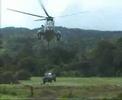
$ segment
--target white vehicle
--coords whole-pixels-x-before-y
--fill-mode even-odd
[[[56,82],[56,75],[54,73],[48,72],[49,73],[45,73],[43,79],[43,83],[44,85],[47,81],[48,82],[52,83],[52,81]]]

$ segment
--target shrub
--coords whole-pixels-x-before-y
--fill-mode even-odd
[[[14,76],[15,79],[18,80],[26,80],[30,79],[31,75],[30,73],[24,70],[19,70],[21,71],[16,72]]]
[[[11,71],[7,71],[2,73],[1,72],[0,79],[0,83],[2,84],[6,84],[15,83],[15,81],[13,77],[13,73]]]

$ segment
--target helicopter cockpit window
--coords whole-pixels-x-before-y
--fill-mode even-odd
[[[54,22],[52,21],[47,21],[46,26],[46,30],[54,30]]]

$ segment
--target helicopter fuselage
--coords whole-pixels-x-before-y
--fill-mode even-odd
[[[46,20],[45,26],[42,25],[41,29],[38,33],[38,38],[41,39],[43,38],[44,39],[48,41],[50,41],[55,37],[58,39],[56,40],[60,40],[60,32],[56,31],[55,29],[53,17],[47,17]]]
[[[47,16],[45,25],[44,28],[45,33],[47,31],[55,31],[55,28],[54,23],[55,23],[52,17],[50,17],[48,18]]]
[[[58,39],[56,40],[60,40],[61,36],[60,32],[55,30],[55,27],[53,26],[44,26],[46,27],[42,27],[42,29],[38,31],[38,37],[41,41],[43,39],[49,41],[50,41],[55,37]],[[43,30],[43,28],[44,28],[44,29]]]

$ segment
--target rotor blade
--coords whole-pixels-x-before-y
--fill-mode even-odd
[[[41,17],[45,18],[45,16],[42,16],[29,13],[25,12],[12,9],[8,9],[10,8],[7,9],[15,12],[18,12],[24,14],[33,16],[38,17],[40,17],[43,18]]]
[[[47,19],[36,19],[38,20],[33,20],[36,21],[42,21]]]
[[[40,0],[39,0],[39,4],[40,3],[42,8],[47,16],[50,17],[50,16],[47,12],[44,6]]]
[[[89,11],[84,11],[82,12],[74,13],[66,15],[60,16],[56,16],[56,18],[59,17],[65,17],[77,15],[82,14],[87,12]]]

